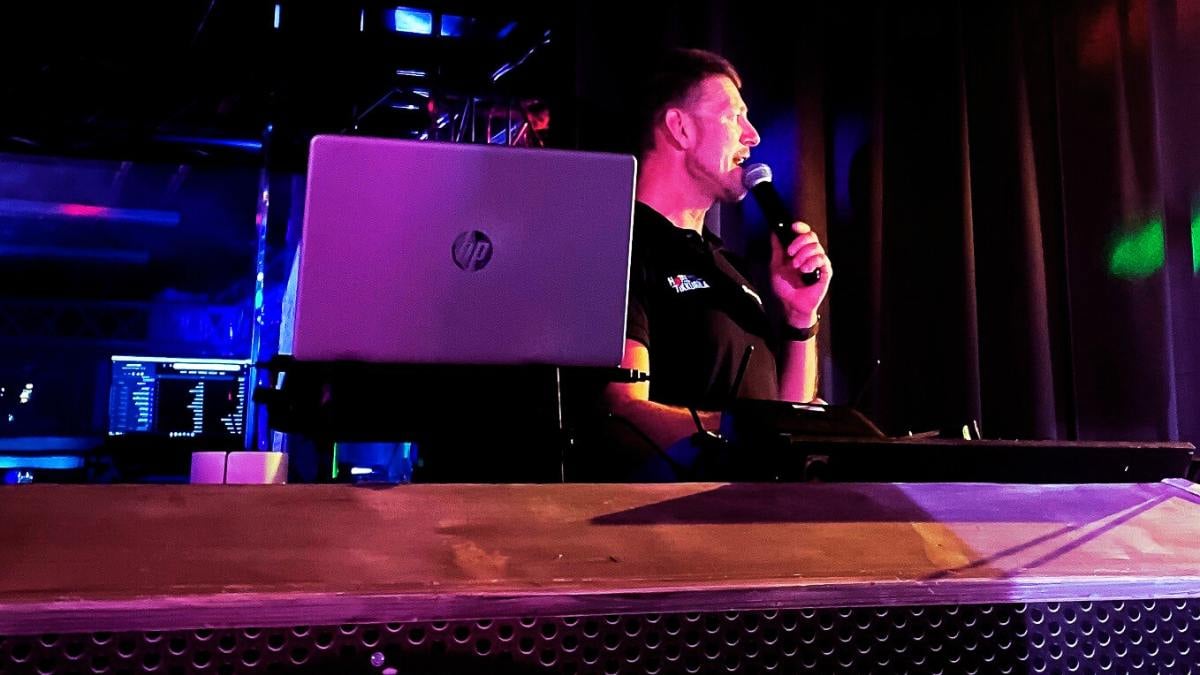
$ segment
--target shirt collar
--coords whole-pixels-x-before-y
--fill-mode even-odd
[[[695,241],[696,234],[693,230],[678,227],[660,213],[645,203],[638,201],[635,205],[635,214],[639,221],[649,224],[648,230],[656,236],[677,241]],[[712,248],[719,248],[722,244],[722,239],[706,227],[703,229],[702,240]]]

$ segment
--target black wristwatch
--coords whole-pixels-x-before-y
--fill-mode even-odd
[[[810,326],[806,328],[798,328],[785,323],[782,333],[783,339],[790,341],[803,342],[811,339],[818,334],[821,316],[819,314],[816,321]]]

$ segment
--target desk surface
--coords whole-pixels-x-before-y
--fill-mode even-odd
[[[16,486],[0,488],[0,513],[6,526],[0,553],[0,634],[210,627],[292,625],[755,608],[973,603],[1200,596],[1200,488],[1183,480],[1151,484],[1087,485],[897,484],[416,485],[378,489],[343,486]]]

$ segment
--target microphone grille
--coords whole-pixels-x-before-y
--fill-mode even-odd
[[[767,164],[761,163],[754,163],[744,167],[743,172],[742,184],[747,189],[751,189],[763,182],[771,182],[773,177],[771,169]]]

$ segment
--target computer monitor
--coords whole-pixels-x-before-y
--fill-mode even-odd
[[[242,447],[246,430],[247,393],[250,382],[250,361],[229,359],[176,358],[149,356],[119,356],[112,356],[112,376],[109,394],[109,412],[108,433],[109,437],[130,435],[151,436],[161,438],[204,439],[211,445],[233,448]]]

